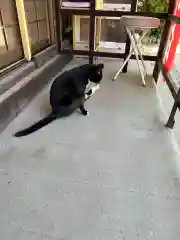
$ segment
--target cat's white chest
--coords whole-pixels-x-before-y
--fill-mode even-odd
[[[100,88],[99,84],[96,84],[90,81],[89,81],[86,87],[85,91],[85,98],[87,99],[89,97],[86,93],[88,93],[91,89],[91,93],[90,97],[91,96]]]

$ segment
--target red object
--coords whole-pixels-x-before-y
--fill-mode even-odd
[[[164,58],[164,65],[167,71],[171,71],[174,65],[174,62],[176,51],[177,46],[179,42],[180,34],[180,24],[176,24],[172,23],[170,28],[169,37],[168,41]],[[175,17],[176,16],[180,16],[180,0],[177,0],[176,5],[174,12]]]

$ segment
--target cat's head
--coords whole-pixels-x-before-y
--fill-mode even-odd
[[[90,97],[99,89],[101,80],[102,80],[103,76],[103,72],[104,64],[100,63],[102,64],[99,64],[95,65],[95,64],[91,66],[89,76],[89,81],[86,87],[85,93]]]
[[[90,69],[89,77],[89,81],[90,81],[96,84],[100,84],[101,81],[103,77],[103,74],[104,64],[100,63],[101,64],[93,64]]]

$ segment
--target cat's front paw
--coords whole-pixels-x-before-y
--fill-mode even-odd
[[[86,100],[91,97],[92,93],[92,90],[91,90],[86,93],[85,94],[85,100]]]
[[[89,112],[86,110],[85,110],[82,112],[84,116],[89,116]]]

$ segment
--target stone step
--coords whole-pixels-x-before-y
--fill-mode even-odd
[[[1,78],[0,79],[0,95],[4,94],[4,93],[19,82],[25,77],[27,76],[36,69],[34,61],[30,61],[30,62],[25,63],[16,69],[13,70]]]

